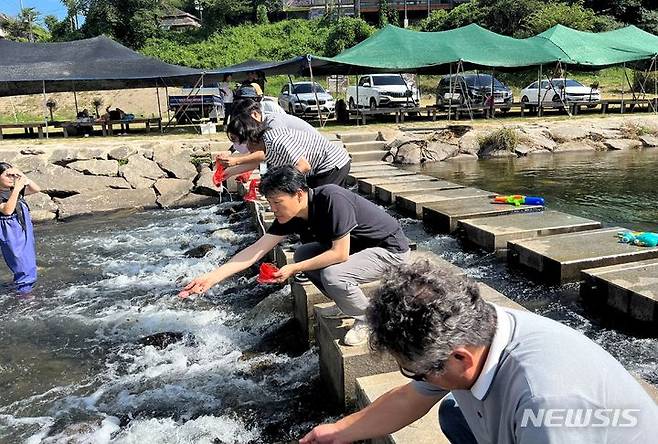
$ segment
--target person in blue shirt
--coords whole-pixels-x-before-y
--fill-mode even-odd
[[[5,261],[13,274],[15,288],[19,294],[28,295],[32,290],[37,278],[36,253],[32,222],[28,206],[24,199],[25,195],[33,194],[40,191],[40,187],[24,175],[20,170],[5,162],[0,162],[0,248]]]

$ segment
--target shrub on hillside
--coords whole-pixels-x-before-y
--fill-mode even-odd
[[[325,46],[323,51],[325,56],[332,57],[366,39],[376,30],[363,20],[351,17],[342,17],[329,28]]]

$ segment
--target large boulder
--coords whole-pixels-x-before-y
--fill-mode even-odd
[[[642,142],[640,140],[628,139],[612,139],[608,140],[604,140],[603,143],[608,149],[613,150],[627,150],[635,148],[638,148],[642,146]]]
[[[56,164],[65,164],[73,162],[77,160],[106,159],[108,154],[106,149],[102,148],[76,148],[78,149],[70,148],[58,148],[51,151],[49,155],[49,162]]]
[[[67,165],[67,167],[82,173],[91,175],[102,176],[118,176],[119,165],[116,160],[95,160],[85,160],[73,162]]]
[[[157,163],[144,157],[142,154],[134,154],[128,158],[128,162],[126,164],[119,167],[119,174],[127,180],[133,188],[139,189],[150,188],[157,179],[167,176],[165,172],[161,170]]]
[[[169,208],[173,206],[180,200],[188,194],[194,185],[191,179],[186,180],[182,179],[168,178],[162,178],[155,181],[154,188],[157,194],[157,203],[164,208]]]
[[[156,196],[153,189],[107,189],[98,191],[88,191],[80,194],[65,198],[55,198],[54,200],[59,208],[59,215],[60,219],[64,219],[75,216],[99,212],[105,212],[125,209],[146,208],[156,208]]]
[[[212,179],[214,172],[206,166],[202,167],[195,180],[194,192],[201,194],[212,196],[220,196],[220,189],[215,186]]]
[[[180,179],[193,179],[197,173],[196,167],[191,163],[189,154],[181,154],[171,157],[161,158],[156,151],[155,161],[161,169],[165,171],[174,177]]]
[[[44,193],[34,193],[36,194],[27,195],[25,199],[29,207],[32,220],[36,222],[52,220],[56,218],[58,208],[48,195]]]
[[[640,140],[645,147],[657,147],[658,145],[658,137],[650,135],[644,135],[639,137]]]
[[[108,158],[116,160],[124,160],[128,159],[131,155],[137,154],[138,151],[136,147],[128,145],[124,145],[111,149],[108,153]]]
[[[472,130],[463,135],[459,140],[459,153],[477,156],[480,150],[479,138],[483,136],[483,132],[475,130]]]
[[[548,130],[551,136],[555,141],[563,143],[586,138],[590,135],[590,127],[581,123],[563,123],[550,126]]]
[[[402,144],[391,150],[391,154],[394,156],[393,161],[398,164],[419,164],[421,160],[421,146],[426,143],[422,141],[420,142],[410,142]]]
[[[176,201],[171,207],[196,207],[212,205],[219,203],[219,198],[216,196],[211,196],[193,193],[189,193],[182,198]]]
[[[421,148],[421,163],[426,161],[431,162],[442,161],[455,156],[459,151],[459,145],[451,144],[436,140],[428,142],[425,148]]]
[[[523,128],[519,136],[520,142],[532,148],[533,148],[530,152],[538,150],[544,150],[553,151],[558,145],[550,136],[549,132],[544,128]]]
[[[580,140],[576,141],[572,141],[564,143],[559,144],[554,151],[557,152],[565,152],[588,151],[592,151],[603,150],[606,148],[602,145],[597,143],[589,140]]]
[[[79,193],[87,191],[104,190],[109,188],[114,189],[121,189],[130,188],[130,184],[120,177],[90,176],[62,166],[48,164],[38,168],[30,174],[30,178],[36,182],[42,189],[46,193],[52,195],[63,195]]]
[[[5,160],[23,172],[28,174],[40,168],[46,167],[49,163],[48,157],[44,155],[27,155],[25,156],[20,156],[13,160]],[[7,159],[6,157],[2,157],[2,159]]]

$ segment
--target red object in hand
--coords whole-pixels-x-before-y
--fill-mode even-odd
[[[215,164],[215,172],[213,176],[213,182],[216,187],[221,187],[222,183],[225,179],[225,174],[224,169],[220,162],[220,158],[217,158]]]
[[[257,200],[257,191],[260,181],[256,179],[250,182],[248,193],[244,196],[243,200],[251,202]]]
[[[237,176],[235,180],[238,182],[244,183],[248,182],[251,176],[252,172],[253,171],[248,171],[246,172],[241,174]]]
[[[279,271],[278,267],[271,263],[261,263],[259,270],[259,274],[257,278],[257,283],[265,284],[276,283],[276,278],[275,280],[274,274]]]

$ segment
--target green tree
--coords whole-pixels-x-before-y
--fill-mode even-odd
[[[387,0],[379,0],[378,23],[378,28],[382,28],[389,24],[389,9]]]
[[[443,25],[443,29],[452,29],[468,25],[474,23],[482,23],[484,13],[478,4],[477,0],[471,0],[470,2],[461,4],[449,11]]]
[[[333,25],[329,29],[324,52],[326,56],[334,56],[371,36],[375,29],[362,19],[347,17],[342,17]]]
[[[256,9],[256,23],[261,25],[263,24],[267,24],[269,23],[268,12],[267,8],[265,4],[259,4]]]
[[[420,21],[417,26],[417,30],[429,32],[444,30],[444,25],[446,21],[448,14],[446,10],[440,9],[438,10],[432,11],[430,15],[426,18]]]
[[[538,34],[558,24],[582,31],[597,31],[599,20],[596,13],[592,10],[584,7],[582,2],[569,5],[564,3],[548,3],[522,20],[522,26],[523,30],[514,34],[520,36],[530,36]]]
[[[140,48],[147,40],[160,34],[158,19],[160,0],[89,0],[88,8],[84,25],[82,27],[83,34],[88,37],[93,37],[104,34],[109,36],[132,48]]]

